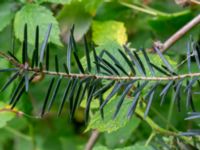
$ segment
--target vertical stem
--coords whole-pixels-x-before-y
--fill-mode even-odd
[[[29,141],[31,141],[31,137],[28,136],[12,128],[8,126],[4,127],[5,130],[23,139]]]
[[[92,150],[92,149],[96,142],[100,134],[99,131],[95,130],[93,130],[91,135],[86,145],[85,150]]]
[[[152,132],[147,140],[145,144],[145,146],[148,146],[149,144],[156,134],[153,130]]]

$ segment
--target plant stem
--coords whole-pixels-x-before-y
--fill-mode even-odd
[[[128,7],[141,12],[154,16],[158,16],[158,13],[149,9],[146,9],[135,5],[124,2],[122,2],[120,1],[119,3],[124,6]]]
[[[167,13],[156,10],[145,5],[138,6],[133,4],[125,3],[127,2],[120,2],[122,1],[118,2],[122,5],[135,10],[138,11],[151,15],[157,17],[163,17],[168,18],[181,16],[189,13],[191,11],[189,10],[185,10],[180,12],[172,13]]]
[[[148,146],[149,144],[156,134],[153,130],[152,132],[147,140],[145,144],[145,146]]]
[[[8,126],[7,126],[3,128],[5,129],[5,130],[23,139],[28,141],[32,141],[32,138],[14,129]]]
[[[188,23],[175,33],[163,43],[162,43],[159,45],[157,45],[158,49],[159,47],[161,51],[164,52],[169,48],[178,40],[195,26],[199,24],[200,22],[200,14],[198,15],[190,21]],[[155,45],[156,47],[156,44]]]
[[[141,118],[145,121],[146,121],[146,122],[151,128],[155,134],[160,134],[166,136],[171,136],[178,137],[184,140],[189,143],[191,142],[191,138],[182,136],[180,136],[178,132],[174,131],[176,132],[170,131],[161,127],[152,120],[152,119],[147,116],[148,117],[144,118],[144,114],[143,110],[139,107],[137,107],[135,113]]]
[[[200,1],[196,0],[190,0],[191,2],[197,5],[200,5]]]
[[[166,118],[165,118],[152,106],[151,105],[152,112],[153,112],[165,123],[167,123],[170,128],[176,132],[178,132],[178,131],[171,123],[166,120]]]
[[[176,80],[194,77],[198,77],[200,76],[200,72],[195,73],[191,73],[179,75],[169,76],[152,77],[144,76],[108,76],[102,75],[88,74],[70,73],[68,74],[64,72],[59,72],[43,70],[41,71],[40,69],[36,68],[30,68],[26,69],[23,65],[16,61],[11,57],[4,53],[0,51],[0,56],[4,57],[6,59],[15,66],[19,69],[23,71],[26,71],[33,72],[40,75],[41,74],[49,75],[54,76],[61,76],[65,78],[85,78],[89,77],[95,79],[100,79],[113,80],[117,81],[122,80],[128,80],[126,81],[135,80],[152,81],[167,81]]]
[[[138,115],[147,122],[147,123],[152,129],[155,133],[157,133],[169,136],[178,136],[178,133],[170,131],[160,127],[160,126],[155,123],[152,119],[147,116],[148,117],[144,118],[144,112],[139,108],[136,109],[136,114]]]
[[[89,139],[86,145],[85,150],[92,150],[92,149],[96,142],[100,134],[98,130],[93,130]]]
[[[66,78],[86,78],[88,77],[96,79],[101,79],[121,81],[122,80],[135,80],[152,81],[165,81],[178,80],[184,78],[199,77],[200,75],[200,73],[191,73],[179,75],[171,76],[150,77],[138,76],[106,76],[102,75],[86,74],[80,74],[72,73],[68,74],[61,72],[47,71],[45,70],[41,72],[47,75],[56,76],[62,76]],[[40,73],[39,70],[37,70],[29,68],[29,71],[32,72],[36,73]]]

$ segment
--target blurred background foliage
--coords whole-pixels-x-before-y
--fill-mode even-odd
[[[28,31],[29,53],[33,53],[33,47],[35,36],[35,29],[38,24],[40,28],[40,45],[42,42],[49,23],[52,23],[53,27],[50,35],[51,48],[51,56],[58,54],[60,61],[65,61],[65,56],[70,27],[75,24],[75,39],[78,43],[80,55],[84,63],[83,50],[83,42],[82,38],[85,33],[87,38],[95,43],[98,51],[105,49],[115,55],[115,50],[121,47],[124,43],[129,43],[132,48],[139,48],[143,47],[147,49],[151,48],[153,42],[159,40],[163,42],[175,32],[198,14],[200,9],[198,5],[189,6],[184,8],[176,4],[174,0],[128,0],[124,1],[110,0],[0,0],[0,51],[13,51],[20,58],[21,43],[23,39],[23,27],[26,22],[28,25]],[[130,101],[123,104],[123,107],[117,119],[112,120],[112,115],[115,110],[117,96],[106,106],[104,112],[105,118],[103,121],[98,110],[99,105],[97,100],[93,100],[92,104],[91,119],[87,125],[84,121],[84,101],[76,113],[74,119],[69,118],[67,107],[61,117],[57,117],[58,102],[51,112],[42,119],[38,117],[40,112],[49,81],[47,76],[45,79],[32,85],[29,93],[23,96],[16,108],[13,112],[6,111],[8,101],[13,92],[14,82],[7,91],[0,94],[0,150],[67,150],[84,149],[93,128],[101,132],[98,140],[94,148],[96,150],[120,149],[127,150],[140,150],[165,149],[177,149],[186,148],[189,146],[172,136],[160,135],[154,135],[148,123],[152,121],[164,129],[168,129],[176,131],[185,131],[189,128],[193,128],[198,127],[198,121],[192,122],[183,120],[186,116],[185,104],[183,103],[182,111],[178,112],[171,102],[171,93],[163,106],[159,106],[159,95],[155,98],[154,103],[150,111],[147,121],[142,121],[139,116],[135,116],[130,120],[126,119],[125,115],[130,105]],[[177,64],[185,58],[186,50],[186,45],[190,35],[197,39],[199,35],[199,25],[188,33],[171,47],[167,52],[169,59],[172,63]],[[7,68],[10,64],[0,57],[0,68]],[[0,87],[6,80],[8,74],[0,74]],[[197,108],[200,107],[198,100],[199,96],[197,95],[194,100]],[[152,61],[159,63],[156,56],[152,55]],[[180,68],[180,73],[187,69],[185,65]],[[59,101],[63,93],[59,93],[56,99]],[[195,145],[186,140],[186,144]],[[196,67],[193,67],[193,71],[198,71]],[[197,146],[200,140],[196,138]],[[55,67],[51,64],[51,68]]]

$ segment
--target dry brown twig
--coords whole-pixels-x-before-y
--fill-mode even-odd
[[[92,150],[92,149],[96,142],[100,134],[99,131],[95,130],[93,130],[89,139],[86,145],[85,150]]]
[[[165,52],[169,48],[177,41],[182,37],[195,26],[199,24],[200,22],[200,14],[199,14],[189,22],[174,34],[163,43],[162,43],[159,41],[154,42],[154,47],[158,47],[162,52]]]
[[[179,6],[185,7],[191,5],[200,5],[200,1],[196,0],[175,0],[176,4],[181,5]]]

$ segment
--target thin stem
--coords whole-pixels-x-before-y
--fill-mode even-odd
[[[6,59],[15,66],[19,68],[21,67],[21,64],[11,57],[5,53],[1,51],[0,52],[0,56],[1,56]]]
[[[189,10],[185,10],[180,12],[172,13],[168,13],[162,12],[152,8],[145,5],[138,6],[133,4],[125,3],[127,2],[120,2],[122,1],[118,2],[122,5],[135,10],[138,11],[151,15],[157,17],[166,17],[164,18],[176,17],[186,14],[189,12],[191,11]]]
[[[187,58],[180,62],[176,67],[176,69],[180,68],[181,66],[187,62],[189,58],[194,56],[194,53],[190,54],[192,55],[187,56]]]
[[[200,73],[189,73],[180,75],[170,76],[151,77],[143,76],[106,76],[102,75],[88,74],[82,74],[72,73],[68,74],[63,72],[59,72],[43,70],[42,72],[37,68],[28,68],[27,71],[36,73],[41,74],[49,75],[54,76],[62,76],[65,78],[86,78],[88,77],[96,79],[100,79],[115,80],[117,81],[122,80],[137,80],[154,81],[165,81],[176,80],[185,78],[198,77],[200,76]],[[16,61],[11,57],[4,53],[0,51],[0,56],[4,57],[6,59],[15,66],[20,69],[25,69],[23,65]]]
[[[91,135],[86,145],[85,150],[92,150],[92,149],[94,146],[100,134],[99,131],[95,130],[93,130]]]
[[[160,134],[166,136],[171,136],[178,137],[188,142],[188,143],[191,142],[191,138],[182,136],[180,136],[178,132],[176,132],[170,131],[161,127],[150,118],[147,116],[148,117],[144,118],[144,113],[142,109],[138,107],[137,106],[135,113],[141,118],[145,121],[146,121],[146,122],[151,128],[155,134]]]
[[[122,2],[120,1],[119,3],[124,6],[128,7],[141,12],[154,16],[158,16],[158,13],[154,11],[140,7],[135,5],[126,3],[127,2]]]
[[[148,146],[149,144],[155,136],[156,134],[153,130],[152,132],[147,140],[145,144],[145,146]]]
[[[200,73],[191,73],[179,75],[171,76],[150,77],[138,76],[106,76],[102,75],[86,74],[80,74],[72,73],[68,74],[61,72],[58,73],[53,71],[49,71],[43,70],[45,71],[41,72],[47,75],[57,76],[61,76],[65,78],[85,78],[89,77],[91,78],[98,79],[115,80],[117,81],[122,80],[137,80],[154,81],[168,81],[181,79],[185,78],[198,77],[200,76]],[[28,68],[30,69],[28,70],[36,73],[40,73],[39,70],[35,69]]]
[[[160,134],[168,136],[178,136],[178,133],[167,130],[161,127],[157,124],[150,118],[148,117],[144,118],[144,113],[140,108],[137,108],[136,111],[137,116],[138,115],[143,119],[144,119],[144,122],[145,120],[150,127],[151,127],[154,132]]]
[[[30,141],[32,140],[32,138],[14,129],[8,126],[5,126],[4,128],[5,130],[10,132],[15,135],[25,140]]]
[[[200,5],[200,1],[196,0],[190,0],[191,2],[195,4]]]
[[[198,15],[190,21],[184,26],[169,38],[163,43],[162,43],[159,45],[154,44],[156,45],[154,46],[158,46],[162,52],[164,52],[169,48],[178,40],[195,26],[199,24],[200,22],[200,14]]]
[[[154,112],[164,123],[168,123],[169,127],[176,132],[178,132],[178,131],[171,123],[166,120],[167,119],[163,117],[159,112],[160,111],[158,111],[152,106],[151,105],[152,112]]]

